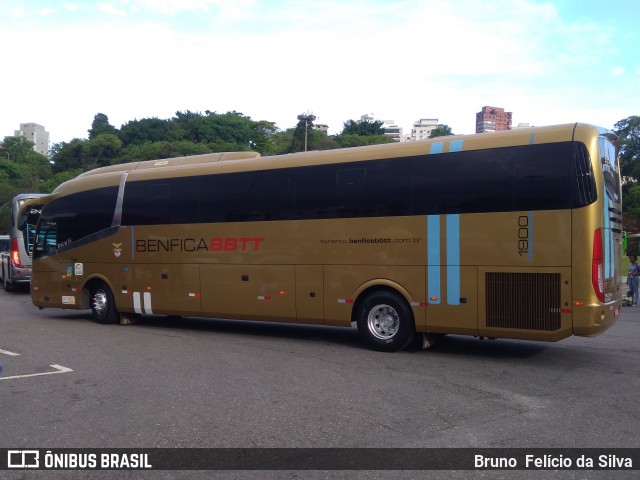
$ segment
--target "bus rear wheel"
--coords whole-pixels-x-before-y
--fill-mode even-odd
[[[113,295],[109,287],[105,283],[101,282],[92,289],[91,294],[91,302],[92,314],[94,321],[100,324],[111,324],[118,323],[119,319],[119,315],[116,309]]]
[[[405,348],[411,343],[415,335],[415,325],[413,315],[406,301],[396,293],[385,291],[380,291],[368,295],[359,306],[357,312],[357,324],[359,336],[367,345],[376,350],[392,352]]]

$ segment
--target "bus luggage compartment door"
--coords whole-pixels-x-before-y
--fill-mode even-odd
[[[36,306],[48,308],[52,307],[56,308],[60,308],[64,307],[61,296],[61,278],[60,265],[55,256],[48,256],[34,262],[32,267],[31,290],[32,303]]]
[[[294,321],[296,317],[296,310],[295,267],[291,265],[201,265],[202,305],[203,315],[223,318],[255,320]]]
[[[199,265],[195,264],[136,264],[133,270],[133,304],[135,313],[173,315],[201,315],[200,295]]]

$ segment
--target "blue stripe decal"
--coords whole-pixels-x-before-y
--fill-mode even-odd
[[[458,152],[462,151],[463,141],[464,140],[454,140],[456,141],[451,141],[450,144],[449,152]]]
[[[440,215],[427,215],[427,268],[428,276],[427,289],[428,303],[433,304],[440,304]],[[436,297],[436,301],[431,299]]]
[[[533,215],[533,211],[529,211],[528,216],[528,234],[529,236],[528,241],[529,261],[533,263],[534,253],[534,230]]]
[[[447,303],[451,305],[460,305],[460,299],[460,218],[458,214],[446,215],[446,249],[447,271]]]
[[[533,133],[530,134],[530,140],[529,142],[532,146],[534,143],[535,134]]]
[[[439,154],[443,152],[443,142],[438,142],[431,144],[429,154]]]
[[[131,259],[133,262],[135,255],[135,249],[134,226],[131,226]]]

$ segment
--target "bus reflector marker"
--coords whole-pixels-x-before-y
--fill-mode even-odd
[[[574,301],[572,302],[573,306],[577,307],[584,306],[584,302],[580,301]]]
[[[188,293],[189,297],[201,297],[201,294],[199,293]]]
[[[563,308],[565,309],[561,309],[560,312],[565,314],[572,313],[572,310],[569,308]]]
[[[269,296],[258,296],[257,299],[261,301],[271,300],[271,297]]]
[[[351,299],[338,299],[338,303],[341,304],[352,304],[353,302],[353,300]]]

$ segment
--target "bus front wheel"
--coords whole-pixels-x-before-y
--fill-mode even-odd
[[[367,345],[376,350],[390,352],[399,350],[409,345],[415,336],[415,325],[413,315],[410,308],[405,300],[397,294],[389,291],[379,291],[368,295],[358,307],[357,316],[357,322],[358,332],[361,338]]]
[[[116,309],[113,295],[109,287],[105,283],[101,283],[92,289],[91,294],[91,306],[93,319],[100,324],[110,324],[117,323],[119,319],[119,315]]]

